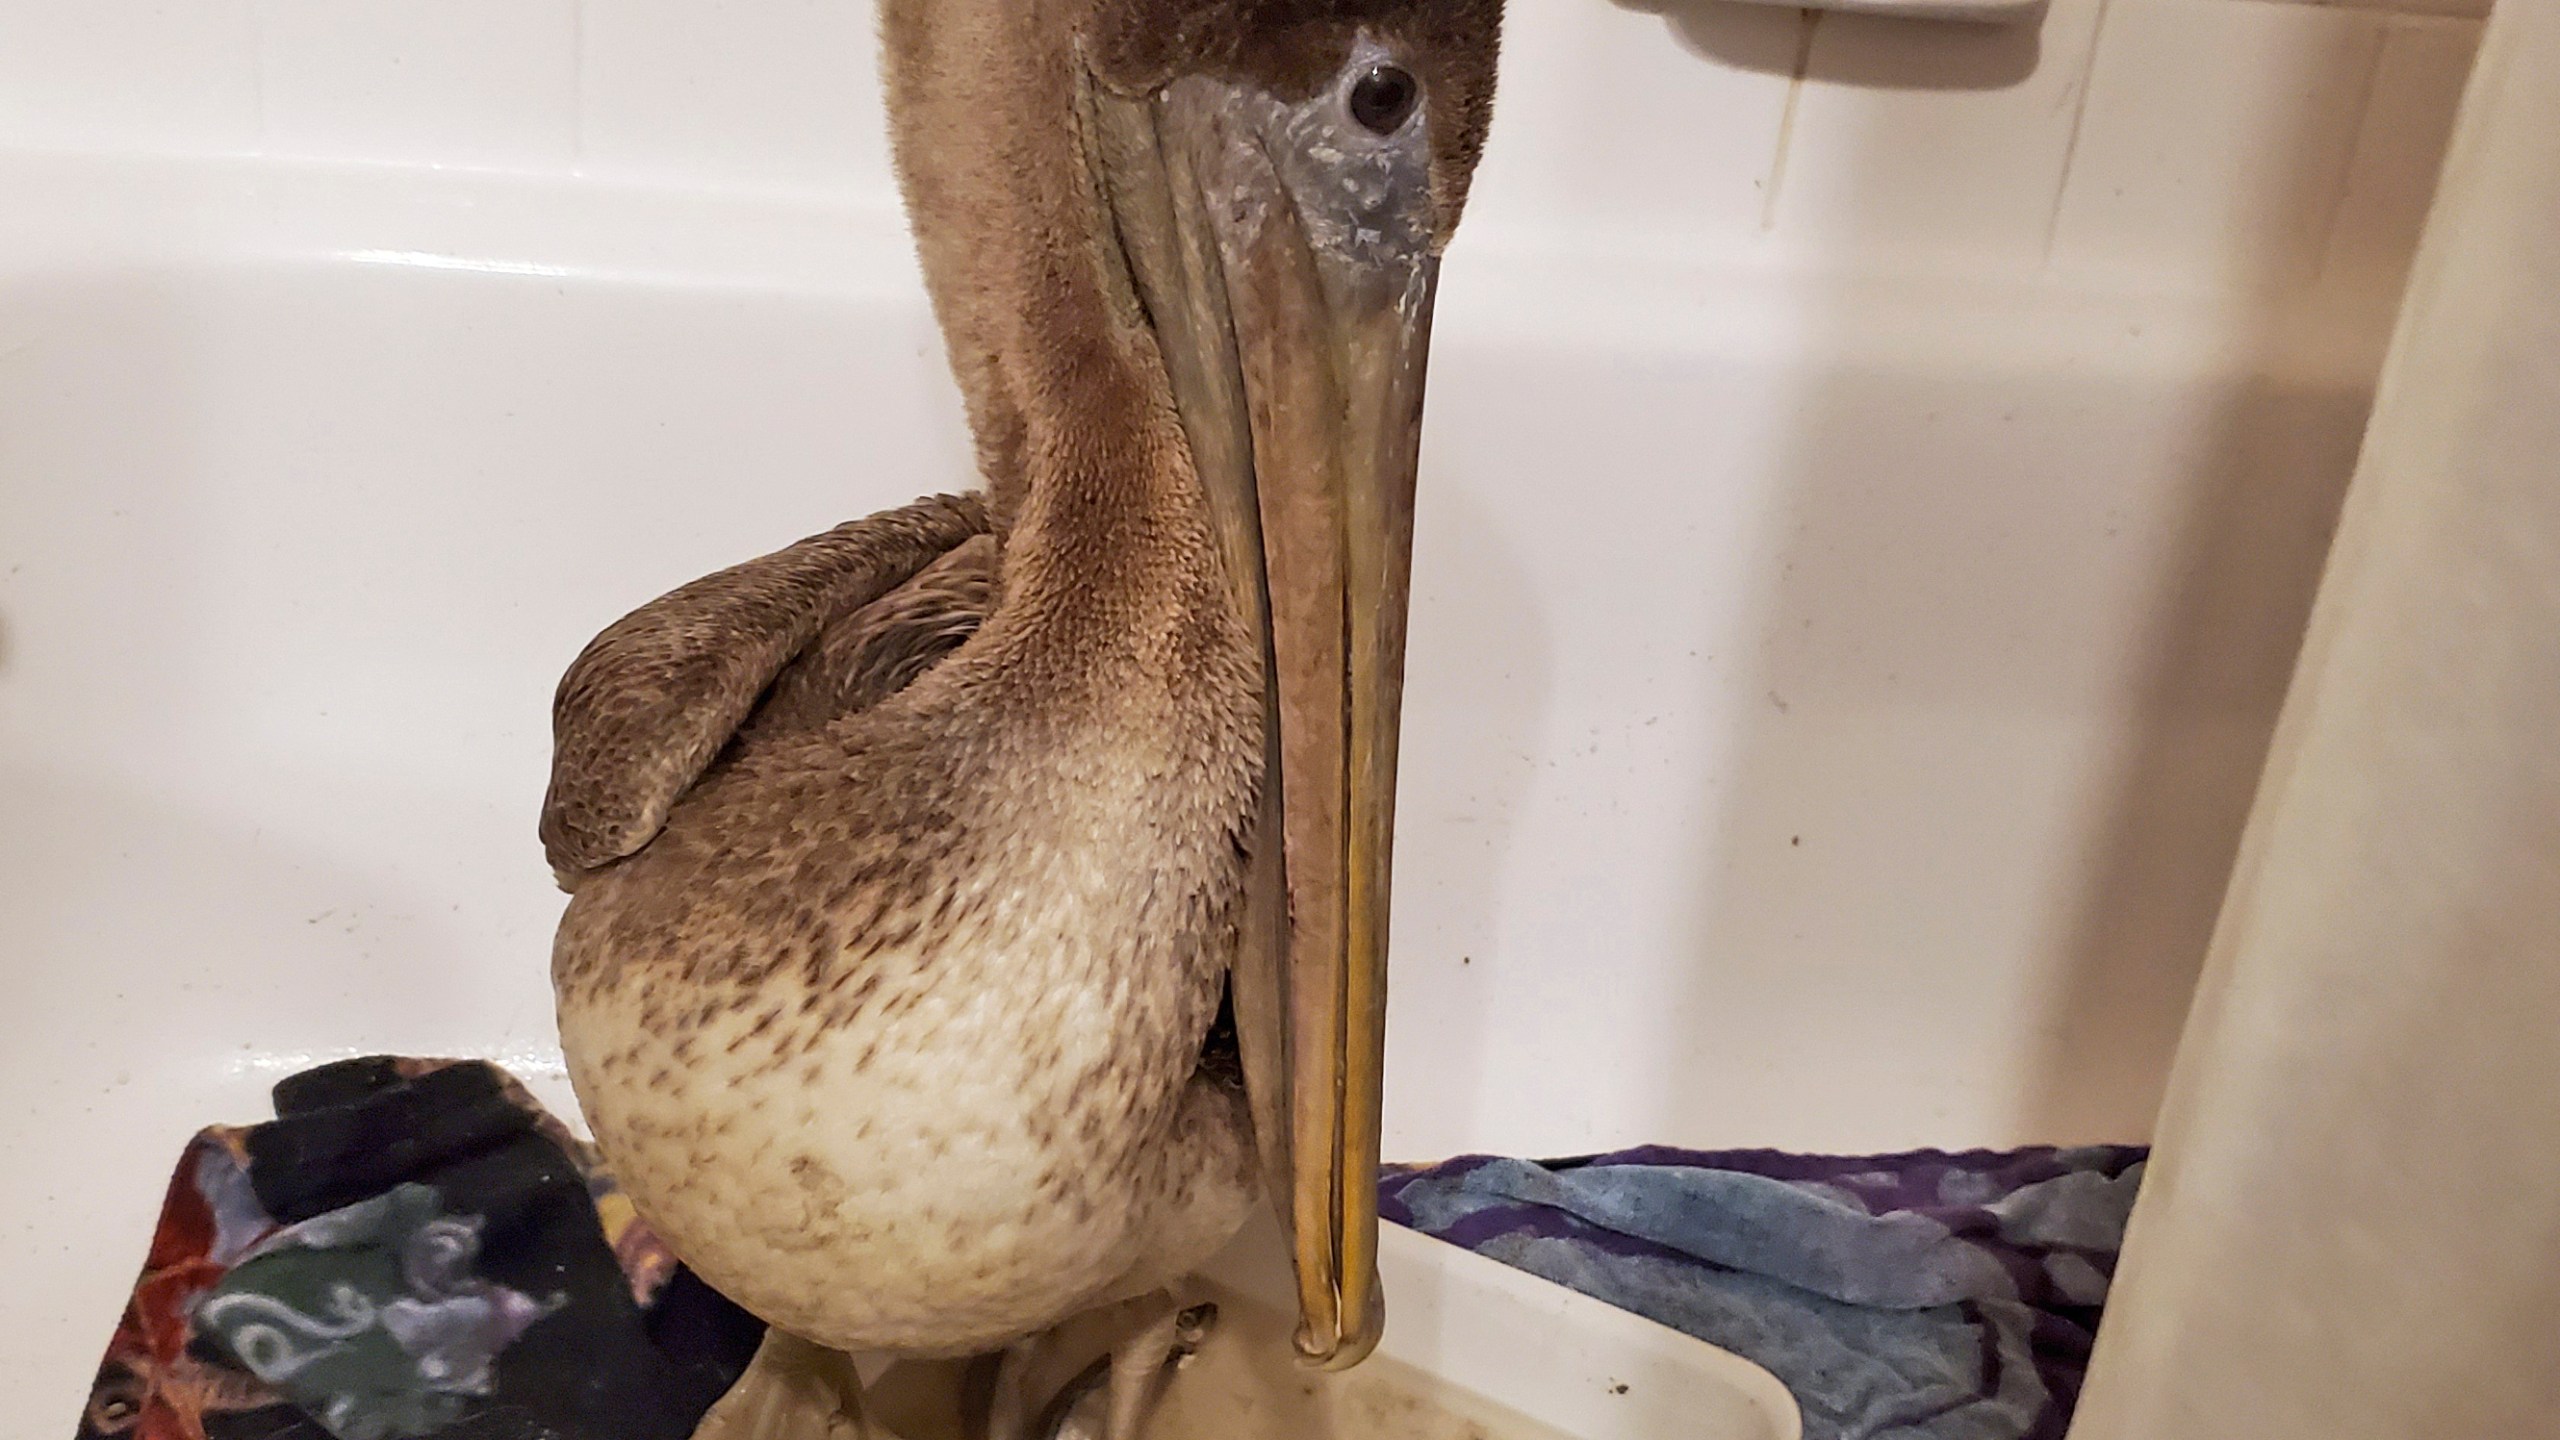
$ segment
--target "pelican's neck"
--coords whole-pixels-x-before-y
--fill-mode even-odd
[[[1004,554],[1000,615],[1013,622],[1073,619],[1075,635],[1105,639],[1086,619],[1101,610],[1127,619],[1198,604],[1227,605],[1209,513],[1151,333],[1113,296],[1110,267],[1120,264],[1089,162],[1071,6],[1059,0],[883,0],[885,66],[894,148],[929,289],[967,405]]]

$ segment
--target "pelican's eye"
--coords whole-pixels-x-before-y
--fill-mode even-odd
[[[1407,71],[1395,65],[1382,63],[1372,66],[1350,89],[1347,105],[1353,118],[1363,127],[1380,136],[1390,135],[1399,129],[1412,114],[1420,95],[1419,82]]]

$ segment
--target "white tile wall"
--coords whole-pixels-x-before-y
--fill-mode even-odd
[[[255,27],[247,0],[0,0],[0,143],[70,148],[104,146],[201,151],[248,151],[259,139]]]
[[[2491,12],[2492,0],[2299,0],[2300,3],[2386,11],[2401,15],[2483,19]]]
[[[2063,189],[2053,247],[2062,263],[2110,269],[2174,272],[2251,283],[2294,281],[2316,275],[2343,192],[2365,103],[2374,86],[2386,18],[2369,12],[2224,0],[2146,0],[2112,10],[2090,79],[2079,144]]]
[[[1820,17],[1789,149],[1787,183],[1774,211],[1781,229],[1855,254],[1896,255],[1913,261],[1991,259],[2013,263],[2041,262],[2071,148],[2073,124],[2107,0],[2054,0],[2041,27],[1962,26],[1836,13]]]
[[[585,166],[591,173],[690,183],[816,191],[887,202],[894,194],[881,116],[875,33],[870,0],[589,0],[585,7],[584,64]]]
[[[1795,10],[1684,0],[1655,0],[1663,9],[1533,0],[1510,7],[1497,132],[1475,190],[1470,225],[1547,236],[1580,248],[1603,234],[1623,245],[1720,246],[1757,240],[1777,166],[1792,71],[1799,58],[1805,21]]]
[[[2053,266],[2179,285],[2305,281],[2325,273],[2397,279],[2415,237],[2474,42],[2481,0],[2393,0],[2390,9],[2243,0],[2054,0],[2040,27],[1999,31],[1703,0],[1523,0],[1513,6],[1501,116],[1474,212],[1479,237],[1649,251],[1886,268]],[[235,152],[514,169],[674,187],[759,190],[869,206],[895,201],[881,122],[870,0],[0,0],[0,146]]]
[[[269,151],[299,156],[512,168],[564,169],[575,161],[578,125],[578,0],[256,0],[264,142]]]

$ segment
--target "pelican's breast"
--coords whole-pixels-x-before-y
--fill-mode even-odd
[[[1180,1154],[1185,1102],[1223,967],[1212,874],[1146,864],[1134,807],[1105,803],[1071,826],[1012,824],[1002,845],[981,848],[925,831],[868,837],[816,827],[676,823],[642,854],[580,889],[562,925],[555,962],[561,1030],[574,1084],[599,1143],[639,1208],[706,1280],[770,1321],[840,1349],[957,1352],[986,1348],[1053,1322],[1132,1271],[1163,1211],[1209,1156]],[[777,796],[778,813],[811,814],[806,797]]]

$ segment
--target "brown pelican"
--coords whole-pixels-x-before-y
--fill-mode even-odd
[[[542,838],[570,901],[553,959],[561,1032],[576,1088],[604,1155],[679,1256],[779,1331],[837,1351],[933,1357],[1002,1350],[1090,1308],[1157,1293],[1213,1255],[1267,1193],[1291,1236],[1308,1361],[1356,1364],[1383,1325],[1375,1268],[1385,930],[1414,472],[1437,258],[1459,215],[1489,117],[1501,0],[885,0],[883,30],[896,156],[928,283],[975,434],[984,498],[928,498],[688,584],[605,629],[562,680]],[[1114,1373],[1113,1432],[1136,1423]]]

